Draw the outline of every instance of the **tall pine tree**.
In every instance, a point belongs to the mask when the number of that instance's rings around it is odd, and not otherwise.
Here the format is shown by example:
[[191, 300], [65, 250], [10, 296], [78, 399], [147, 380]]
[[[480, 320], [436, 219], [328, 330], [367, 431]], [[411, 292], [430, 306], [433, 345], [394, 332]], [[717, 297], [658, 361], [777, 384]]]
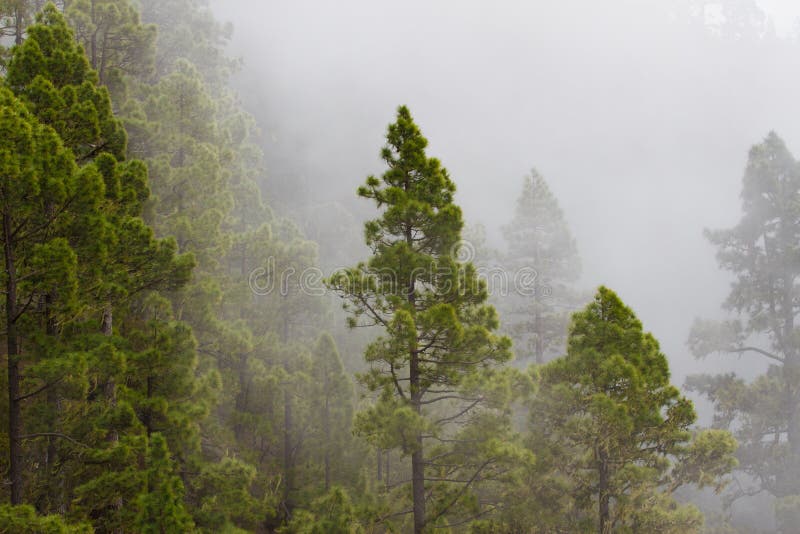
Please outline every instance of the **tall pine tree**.
[[[494, 378], [506, 378], [497, 366], [511, 359], [509, 340], [492, 334], [499, 324], [495, 310], [486, 304], [487, 285], [477, 277], [475, 266], [455, 260], [463, 222], [460, 209], [452, 202], [456, 187], [438, 160], [425, 155], [427, 143], [406, 107], [398, 108], [396, 122], [389, 126], [381, 155], [388, 168], [381, 178], [370, 176], [358, 195], [373, 200], [382, 213], [380, 218], [365, 223], [366, 241], [373, 254], [368, 262], [337, 274], [331, 281], [353, 313], [350, 324], [373, 325], [381, 328], [384, 334], [367, 347], [365, 356], [371, 368], [360, 380], [370, 390], [378, 394], [376, 404], [359, 415], [359, 430], [382, 444], [383, 448], [398, 448], [411, 458], [411, 489], [414, 533], [447, 522], [448, 513], [470, 496], [478, 480], [490, 479], [502, 453], [481, 441], [500, 437], [470, 435], [470, 423], [478, 424], [491, 407], [491, 395], [481, 388]], [[486, 453], [485, 461], [454, 466], [451, 458], [460, 456], [464, 440], [471, 440], [471, 450]]]

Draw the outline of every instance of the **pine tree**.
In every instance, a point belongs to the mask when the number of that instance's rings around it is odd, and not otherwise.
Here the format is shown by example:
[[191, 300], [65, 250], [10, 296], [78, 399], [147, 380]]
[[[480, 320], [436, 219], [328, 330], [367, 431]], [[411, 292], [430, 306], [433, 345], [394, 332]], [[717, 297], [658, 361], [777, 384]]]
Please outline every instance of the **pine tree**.
[[4, 318], [8, 360], [9, 444], [9, 475], [11, 486], [11, 504], [23, 504], [23, 438], [22, 403], [35, 392], [22, 390], [22, 373], [26, 359], [32, 356], [22, 340], [38, 338], [36, 321], [29, 319], [36, 308], [32, 304], [55, 287], [59, 287], [59, 301], [51, 316], [53, 320], [63, 319], [75, 307], [77, 290], [77, 257], [67, 241], [56, 232], [73, 210], [88, 212], [98, 210], [103, 188], [98, 173], [77, 171], [70, 151], [66, 150], [53, 130], [40, 124], [8, 90], [0, 88], [0, 123], [2, 130], [0, 149], [0, 204], [2, 211], [2, 254], [5, 267], [3, 274], [5, 309]]
[[525, 179], [522, 192], [518, 199], [514, 216], [510, 224], [504, 228], [504, 235], [509, 250], [500, 262], [513, 279], [508, 295], [496, 299], [506, 321], [505, 329], [512, 335], [517, 358], [524, 360], [532, 358], [538, 365], [561, 354], [564, 348], [570, 311], [576, 304], [578, 297], [570, 286], [580, 275], [580, 262], [575, 244], [558, 203], [544, 179], [535, 169]]
[[352, 384], [344, 371], [340, 356], [332, 337], [327, 333], [320, 336], [314, 349], [311, 371], [312, 383], [315, 387], [312, 405], [318, 407], [319, 418], [313, 422], [324, 469], [324, 488], [327, 492], [333, 483], [343, 479], [341, 472], [345, 466], [344, 459], [348, 450], [353, 448], [351, 429], [353, 408], [352, 404], [353, 394]]
[[[109, 465], [107, 474], [84, 469], [75, 450], [57, 446], [52, 436], [43, 455], [49, 488], [41, 496], [52, 504], [36, 503], [40, 508], [64, 511], [68, 506], [70, 490], [87, 497], [95, 492], [118, 499], [118, 506], [90, 510], [96, 522], [121, 520], [105, 517], [112, 508], [121, 509], [123, 501], [131, 499], [129, 477], [135, 464], [131, 452], [108, 452], [119, 444], [124, 450], [140, 446], [134, 438], [120, 444], [119, 434], [137, 432], [129, 417], [131, 408], [127, 400], [118, 398], [116, 385], [126, 380], [126, 364], [133, 360], [130, 347], [114, 337], [114, 315], [120, 324], [128, 315], [126, 305], [139, 296], [157, 289], [176, 288], [186, 283], [194, 263], [190, 256], [176, 257], [174, 241], [157, 239], [140, 218], [149, 193], [146, 168], [138, 161], [122, 162], [116, 159], [124, 157], [125, 135], [120, 122], [113, 116], [108, 91], [98, 86], [97, 74], [91, 68], [61, 14], [50, 3], [29, 30], [25, 43], [13, 49], [7, 81], [36, 115], [56, 128], [83, 164], [82, 173], [94, 177], [99, 201], [95, 207], [78, 205], [56, 230], [77, 254], [78, 296], [83, 311], [66, 330], [56, 323], [49, 309], [60, 304], [61, 291], [57, 284], [44, 295], [47, 343], [50, 353], [71, 352], [87, 356], [87, 381], [99, 385], [103, 395], [88, 387], [75, 398], [67, 398], [68, 386], [52, 369], [40, 378], [46, 383], [48, 420], [41, 429], [44, 436], [56, 428], [67, 430], [93, 451], [79, 451]], [[73, 422], [69, 407], [79, 413], [89, 404], [95, 425]], [[118, 470], [117, 487], [112, 481]], [[194, 368], [186, 370], [193, 377]]]
[[63, 16], [52, 3], [48, 3], [37, 17], [37, 23], [27, 29], [28, 37], [24, 42], [13, 50], [6, 74], [6, 83], [29, 107], [41, 122], [54, 128], [68, 148], [72, 149], [78, 162], [88, 162], [102, 152], [110, 153], [118, 159], [124, 159], [127, 140], [126, 134], [121, 124], [113, 115], [110, 98], [106, 88], [98, 86], [97, 74], [91, 67], [81, 47], [75, 42], [74, 34]]
[[92, 69], [97, 72], [99, 85], [107, 86], [115, 97], [115, 101], [119, 104], [125, 101], [126, 78], [146, 78], [154, 72], [156, 28], [154, 24], [143, 25], [136, 7], [126, 0], [79, 0], [69, 3], [66, 15], [75, 31], [77, 40], [86, 52]]
[[168, 2], [161, 0], [139, 0], [139, 4], [143, 23], [157, 25], [159, 29], [159, 45], [156, 51], [156, 70], [159, 77], [166, 75], [174, 71], [178, 61], [187, 60], [201, 70], [203, 78], [214, 94], [226, 91], [225, 84], [239, 63], [225, 54], [225, 46], [231, 37], [232, 27], [218, 22], [208, 5], [208, 0], [172, 0]]
[[[498, 459], [492, 457], [472, 470], [468, 463], [463, 470], [448, 468], [448, 454], [460, 455], [460, 445], [471, 438], [468, 422], [480, 421], [492, 397], [483, 389], [489, 381], [502, 375], [496, 367], [510, 359], [510, 340], [492, 335], [499, 322], [493, 308], [485, 304], [487, 293], [486, 284], [478, 279], [474, 265], [458, 263], [454, 258], [462, 227], [461, 210], [452, 202], [456, 186], [438, 160], [425, 156], [426, 141], [406, 107], [399, 107], [396, 122], [389, 126], [382, 157], [389, 169], [379, 179], [371, 175], [357, 193], [383, 209], [382, 217], [366, 223], [366, 240], [373, 253], [369, 262], [336, 274], [330, 283], [345, 299], [353, 314], [350, 324], [379, 325], [385, 333], [367, 348], [365, 356], [371, 368], [360, 380], [370, 390], [379, 394], [375, 405], [358, 415], [359, 429], [387, 448], [399, 448], [411, 457], [413, 524], [414, 533], [443, 522], [448, 513], [468, 496], [475, 480], [490, 477]], [[473, 442], [471, 450], [489, 452]]]
[[796, 327], [798, 304], [797, 280], [800, 273], [798, 207], [800, 200], [800, 174], [796, 160], [778, 135], [772, 132], [761, 143], [751, 148], [742, 184], [742, 219], [731, 229], [706, 232], [706, 236], [717, 248], [717, 258], [721, 267], [735, 275], [724, 309], [736, 315], [732, 320], [721, 322], [696, 320], [688, 342], [696, 357], [704, 357], [715, 352], [766, 361], [769, 365], [766, 372], [749, 383], [733, 374], [689, 377], [688, 384], [690, 388], [703, 393], [716, 405], [715, 426], [732, 429], [741, 444], [738, 454], [740, 469], [752, 477], [756, 488], [745, 486], [730, 496], [732, 500], [756, 491], [765, 491], [783, 501], [779, 508], [784, 512], [797, 504], [800, 490], [800, 391], [797, 386], [800, 375], [800, 353], [798, 349]]
[[558, 509], [550, 520], [562, 528], [597, 531], [603, 534], [618, 530], [672, 532], [699, 531], [703, 516], [692, 506], [678, 506], [670, 496], [675, 489], [688, 483], [721, 487], [720, 478], [734, 467], [735, 440], [726, 432], [711, 431], [692, 440], [690, 429], [696, 418], [693, 406], [670, 382], [668, 363], [653, 335], [643, 332], [642, 325], [631, 310], [609, 289], [602, 287], [585, 310], [574, 315], [569, 335], [567, 355], [541, 367], [541, 389], [532, 402], [530, 413], [534, 431], [530, 437], [532, 447], [549, 470], [538, 483], [544, 491], [568, 494], [568, 513]]

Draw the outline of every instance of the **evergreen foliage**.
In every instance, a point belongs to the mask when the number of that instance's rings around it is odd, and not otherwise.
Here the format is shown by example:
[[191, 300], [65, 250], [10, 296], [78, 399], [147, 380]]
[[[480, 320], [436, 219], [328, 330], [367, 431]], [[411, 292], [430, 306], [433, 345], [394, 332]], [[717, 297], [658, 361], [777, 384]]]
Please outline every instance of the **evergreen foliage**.
[[738, 453], [739, 467], [753, 482], [734, 489], [729, 497], [731, 501], [757, 491], [765, 491], [781, 500], [776, 509], [779, 521], [784, 521], [798, 494], [797, 478], [800, 473], [800, 394], [797, 387], [800, 359], [796, 341], [796, 326], [798, 303], [797, 280], [800, 269], [797, 253], [800, 228], [797, 215], [800, 196], [800, 175], [797, 162], [780, 137], [772, 131], [761, 143], [751, 148], [742, 183], [742, 219], [731, 229], [706, 232], [707, 237], [717, 248], [717, 259], [722, 268], [734, 274], [735, 278], [724, 306], [735, 317], [723, 322], [695, 320], [688, 344], [697, 358], [719, 353], [763, 360], [768, 363], [767, 371], [750, 382], [733, 374], [689, 377], [687, 386], [706, 395], [714, 404], [716, 411], [714, 421], [715, 427], [732, 429], [741, 445]]

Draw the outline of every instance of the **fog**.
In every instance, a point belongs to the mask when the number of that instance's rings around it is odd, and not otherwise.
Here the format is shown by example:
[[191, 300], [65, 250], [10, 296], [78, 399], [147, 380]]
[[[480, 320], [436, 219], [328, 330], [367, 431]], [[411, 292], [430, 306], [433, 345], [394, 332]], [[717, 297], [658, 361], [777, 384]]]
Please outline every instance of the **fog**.
[[[721, 6], [711, 2], [612, 1], [514, 2], [409, 2], [262, 2], [254, 0], [227, 0], [214, 5], [219, 17], [234, 24], [233, 52], [247, 65], [236, 78], [247, 108], [255, 114], [265, 132], [268, 173], [278, 177], [288, 168], [301, 169], [293, 179], [298, 196], [313, 205], [335, 197], [363, 218], [371, 215], [370, 207], [353, 193], [367, 175], [383, 171], [377, 154], [396, 105], [407, 104], [430, 142], [429, 153], [440, 158], [453, 175], [468, 223], [483, 223], [495, 240], [500, 226], [507, 223], [524, 175], [534, 166], [547, 178], [571, 225], [583, 262], [583, 287], [605, 284], [619, 292], [661, 342], [671, 362], [676, 384], [688, 374], [721, 367], [721, 360], [697, 362], [684, 346], [694, 316], [717, 316], [730, 279], [717, 268], [713, 250], [702, 235], [702, 229], [729, 227], [738, 220], [741, 178], [749, 147], [775, 129], [793, 149], [800, 147], [798, 49], [792, 33], [799, 8], [788, 1], [765, 1], [759, 5], [730, 1], [741, 20], [726, 19]], [[745, 376], [761, 369], [744, 361], [731, 364]]]

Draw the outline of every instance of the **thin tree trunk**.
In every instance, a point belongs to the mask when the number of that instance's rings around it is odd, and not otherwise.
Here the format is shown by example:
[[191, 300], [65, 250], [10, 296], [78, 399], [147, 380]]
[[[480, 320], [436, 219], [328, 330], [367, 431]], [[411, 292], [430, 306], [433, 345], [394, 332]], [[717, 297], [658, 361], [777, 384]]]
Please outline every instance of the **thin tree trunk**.
[[[100, 29], [95, 28], [91, 36], [90, 43], [90, 58], [91, 64], [93, 69], [97, 70], [97, 33]], [[96, 22], [95, 21], [95, 1], [93, 0], [91, 2], [90, 12], [92, 23]]]
[[[417, 431], [414, 440], [414, 449], [411, 456], [412, 472], [412, 493], [414, 524], [414, 534], [422, 534], [425, 524], [425, 484], [424, 461], [423, 439], [421, 431]], [[415, 339], [409, 345], [409, 389], [411, 405], [417, 414], [421, 414], [421, 404], [422, 398], [421, 381], [419, 365], [419, 355]], [[414, 313], [415, 307], [415, 280], [413, 270], [409, 276], [406, 287], [407, 299], [410, 313]], [[411, 223], [406, 220], [405, 229], [405, 241], [410, 250], [414, 250], [414, 243]], [[410, 188], [409, 176], [406, 175], [404, 187], [406, 191]]]
[[[66, 513], [66, 503], [64, 483], [64, 478], [57, 476], [56, 471], [58, 460], [57, 437], [48, 437], [47, 452], [46, 451], [48, 475], [53, 486], [59, 488], [58, 494], [56, 498], [56, 509], [59, 514]], [[50, 427], [56, 432], [60, 432], [59, 417], [61, 400], [56, 387], [48, 387], [46, 394], [46, 401], [51, 412]], [[52, 307], [56, 297], [53, 291], [45, 296], [44, 311], [47, 337], [54, 342], [57, 335], [57, 324], [52, 312]]]
[[19, 358], [20, 354], [16, 321], [17, 317], [17, 281], [14, 246], [11, 231], [11, 218], [7, 210], [3, 215], [3, 229], [5, 264], [7, 281], [6, 286], [6, 322], [9, 412], [9, 474], [11, 486], [11, 505], [17, 505], [22, 504], [22, 455], [20, 438], [21, 434], [21, 411]]
[[[293, 507], [291, 500], [291, 494], [294, 485], [293, 474], [292, 433], [293, 426], [292, 405], [292, 401], [289, 382], [284, 387], [284, 449], [283, 453], [284, 473], [284, 487], [283, 504], [287, 520], [290, 519]], [[288, 321], [284, 318], [282, 337], [284, 343], [288, 342]], [[290, 370], [289, 361], [284, 361], [284, 368], [288, 376]]]
[[[101, 333], [105, 336], [110, 338], [113, 334], [113, 305], [109, 302], [104, 307], [101, 325]], [[116, 384], [113, 376], [110, 376], [105, 386], [105, 394], [106, 400], [112, 409], [117, 406]], [[119, 441], [119, 435], [116, 429], [110, 429], [105, 439], [110, 443], [112, 447], [117, 445]], [[120, 496], [115, 499], [111, 505], [112, 509], [118, 512], [123, 509], [123, 498]], [[122, 529], [115, 529], [113, 534], [122, 534]]]
[[325, 393], [323, 423], [325, 439], [324, 465], [325, 471], [325, 490], [328, 491], [330, 486], [330, 457], [331, 439], [330, 422], [329, 377], [326, 368], [325, 381], [325, 385], [324, 389]]
[[[425, 523], [425, 484], [423, 438], [421, 432], [417, 431], [415, 438], [415, 447], [411, 457], [412, 469], [412, 492], [414, 523], [414, 534], [422, 534]], [[420, 385], [419, 356], [413, 347], [410, 353], [410, 369], [409, 378], [412, 406], [417, 414], [421, 414], [421, 396]], [[413, 301], [413, 294], [408, 298]]]
[[541, 314], [539, 307], [538, 301], [535, 303], [534, 320], [536, 336], [535, 345], [535, 360], [537, 364], [541, 365], [545, 363], [544, 361], [543, 338]]
[[609, 470], [607, 452], [602, 447], [598, 453], [599, 463], [599, 484], [598, 488], [599, 498], [599, 534], [608, 534], [611, 532], [610, 517]]
[[23, 35], [24, 31], [23, 28], [24, 24], [22, 12], [22, 8], [18, 7], [15, 11], [15, 44], [18, 46], [23, 43]]
[[[246, 411], [249, 403], [249, 399], [250, 377], [248, 373], [248, 356], [243, 354], [239, 363], [239, 386], [240, 390], [236, 397], [235, 404], [236, 411], [242, 414]], [[234, 426], [234, 431], [237, 441], [242, 441], [244, 438], [244, 423], [242, 417], [237, 417]]]
[[[148, 443], [153, 431], [152, 424], [152, 413], [149, 407], [144, 410], [142, 420], [146, 430], [146, 434], [148, 438]], [[146, 378], [146, 398], [149, 402], [152, 398], [153, 392], [153, 386], [152, 375], [148, 375]]]
[[385, 452], [385, 487], [388, 493], [390, 487], [390, 456], [391, 450], [387, 449]]
[[376, 451], [377, 467], [377, 479], [379, 482], [383, 480], [382, 471], [382, 463], [383, 459], [382, 456], [382, 451], [379, 447]]
[[288, 517], [291, 516], [292, 505], [290, 500], [293, 484], [292, 447], [291, 431], [293, 422], [292, 419], [292, 409], [291, 396], [288, 388], [284, 390], [284, 452], [283, 456], [284, 468], [284, 493], [283, 497], [284, 505]]
[[425, 523], [425, 503], [424, 480], [424, 459], [422, 447], [422, 437], [418, 434], [416, 438], [417, 449], [412, 454], [412, 489], [413, 501], [414, 523], [414, 534], [422, 534]]
[[535, 362], [540, 365], [544, 363], [542, 322], [541, 318], [540, 299], [541, 297], [540, 292], [542, 288], [540, 284], [541, 268], [539, 248], [539, 241], [540, 237], [536, 236], [534, 255], [534, 265], [537, 270], [535, 279], [534, 298], [534, 329], [536, 333], [535, 350]]

